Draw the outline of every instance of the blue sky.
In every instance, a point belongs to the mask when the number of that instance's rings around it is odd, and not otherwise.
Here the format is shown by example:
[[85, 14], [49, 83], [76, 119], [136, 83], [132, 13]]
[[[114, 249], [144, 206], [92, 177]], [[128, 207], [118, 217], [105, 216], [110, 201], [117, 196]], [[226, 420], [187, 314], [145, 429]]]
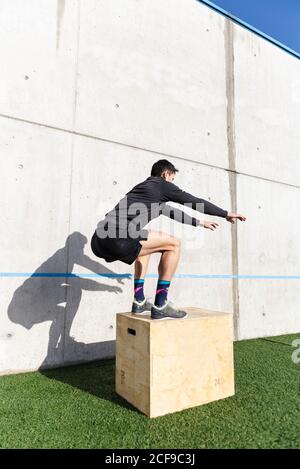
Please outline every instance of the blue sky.
[[300, 55], [300, 0], [210, 0], [210, 2], [218, 6], [267, 35], [278, 41]]

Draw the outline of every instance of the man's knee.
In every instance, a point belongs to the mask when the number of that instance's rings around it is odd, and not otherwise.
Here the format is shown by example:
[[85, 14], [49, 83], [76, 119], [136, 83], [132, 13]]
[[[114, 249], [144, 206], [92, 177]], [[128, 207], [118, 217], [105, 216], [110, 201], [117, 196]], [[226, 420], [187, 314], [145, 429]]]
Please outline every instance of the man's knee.
[[180, 250], [181, 246], [181, 240], [179, 239], [174, 237], [174, 239], [173, 240], [175, 249]]

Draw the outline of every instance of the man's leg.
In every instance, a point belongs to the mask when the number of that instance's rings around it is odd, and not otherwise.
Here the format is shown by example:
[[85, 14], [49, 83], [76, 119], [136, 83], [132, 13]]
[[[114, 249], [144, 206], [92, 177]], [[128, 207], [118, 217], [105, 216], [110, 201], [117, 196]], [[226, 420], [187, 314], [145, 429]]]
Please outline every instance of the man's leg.
[[168, 292], [172, 279], [177, 267], [179, 261], [181, 249], [181, 245], [180, 241], [176, 239], [176, 242], [173, 250], [170, 250], [162, 252], [160, 261], [158, 267], [158, 271], [159, 277], [157, 285], [155, 300], [155, 305], [158, 307], [162, 307], [167, 301]]
[[[151, 253], [158, 252], [162, 253], [158, 268], [159, 279], [157, 285], [155, 301], [155, 305], [152, 309], [152, 316], [158, 319], [162, 319], [166, 317], [182, 318], [186, 316], [186, 313], [172, 309], [167, 303], [167, 296], [171, 281], [179, 262], [181, 249], [181, 243], [178, 239], [165, 233], [149, 230], [149, 235], [147, 240], [141, 242], [142, 246], [142, 250], [140, 251], [139, 258], [148, 257]], [[146, 260], [144, 273], [146, 272], [149, 259]]]
[[134, 300], [138, 302], [144, 302], [145, 298], [144, 293], [144, 282], [145, 276], [147, 271], [150, 258], [150, 254], [147, 255], [141, 256], [140, 256], [136, 259], [135, 263], [134, 286]]
[[[162, 249], [168, 249], [163, 251], [162, 250], [161, 258], [158, 267], [159, 280], [168, 282], [168, 288], [176, 270], [180, 256], [180, 247], [181, 243], [179, 239], [172, 237], [165, 238], [165, 234], [161, 232], [161, 236], [156, 231], [155, 237], [159, 237], [164, 243]], [[140, 254], [135, 262], [134, 289], [134, 299], [140, 302], [144, 300], [144, 281], [148, 268], [150, 258], [150, 254]], [[157, 303], [161, 305], [161, 300]], [[158, 285], [158, 290], [160, 286]]]
[[[132, 308], [132, 312], [139, 313], [147, 312], [151, 306], [150, 303], [145, 300], [144, 293], [144, 281], [147, 271], [151, 253], [158, 252], [162, 253], [161, 259], [159, 265], [159, 280], [169, 281], [167, 287], [169, 287], [172, 276], [176, 269], [179, 258], [178, 246], [180, 245], [180, 241], [173, 237], [165, 233], [157, 231], [149, 230], [149, 235], [147, 240], [141, 241], [142, 246], [140, 253], [135, 262], [134, 293], [134, 299]], [[157, 291], [160, 287], [158, 283]], [[164, 284], [164, 290], [167, 285]]]
[[139, 266], [136, 270], [136, 273], [140, 271], [145, 275], [148, 266], [150, 253], [160, 252], [162, 253], [158, 268], [159, 277], [163, 276], [165, 280], [171, 280], [175, 272], [180, 258], [181, 246], [181, 241], [178, 239], [168, 234], [162, 232], [149, 230], [149, 236], [147, 240], [140, 241], [143, 247], [137, 259], [139, 262]]
[[173, 276], [176, 271], [179, 262], [181, 250], [181, 243], [179, 239], [175, 238], [174, 239], [173, 249], [163, 251], [161, 257], [158, 267], [158, 273], [160, 278], [171, 281]]

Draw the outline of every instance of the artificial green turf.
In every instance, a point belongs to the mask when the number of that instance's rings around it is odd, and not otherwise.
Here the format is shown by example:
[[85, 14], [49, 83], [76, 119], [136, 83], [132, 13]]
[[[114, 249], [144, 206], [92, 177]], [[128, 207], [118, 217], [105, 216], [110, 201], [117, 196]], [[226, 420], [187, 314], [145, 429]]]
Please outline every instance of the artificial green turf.
[[300, 334], [272, 338], [243, 341], [235, 343], [235, 370], [236, 396], [195, 408], [150, 420], [117, 396], [114, 391], [114, 359], [90, 364], [4, 377], [0, 377], [0, 448], [300, 448], [300, 364], [293, 363], [291, 356], [294, 349], [291, 344]]

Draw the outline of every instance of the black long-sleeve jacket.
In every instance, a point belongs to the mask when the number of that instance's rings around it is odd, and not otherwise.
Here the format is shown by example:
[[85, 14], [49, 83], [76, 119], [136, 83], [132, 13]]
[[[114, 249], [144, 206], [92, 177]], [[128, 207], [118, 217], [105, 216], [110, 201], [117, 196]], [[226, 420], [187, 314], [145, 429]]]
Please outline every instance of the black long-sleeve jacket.
[[146, 232], [143, 228], [153, 219], [161, 215], [165, 215], [179, 222], [194, 226], [197, 226], [198, 222], [196, 218], [191, 217], [186, 213], [171, 206], [166, 204], [168, 202], [173, 202], [185, 205], [199, 212], [224, 218], [228, 215], [228, 211], [221, 208], [204, 199], [196, 197], [189, 193], [182, 190], [174, 184], [165, 180], [161, 177], [149, 177], [132, 188], [111, 211], [106, 214], [104, 219], [99, 222], [96, 229], [98, 237], [104, 237], [103, 233], [108, 231], [114, 236], [126, 237], [128, 234], [135, 238], [143, 238]]

